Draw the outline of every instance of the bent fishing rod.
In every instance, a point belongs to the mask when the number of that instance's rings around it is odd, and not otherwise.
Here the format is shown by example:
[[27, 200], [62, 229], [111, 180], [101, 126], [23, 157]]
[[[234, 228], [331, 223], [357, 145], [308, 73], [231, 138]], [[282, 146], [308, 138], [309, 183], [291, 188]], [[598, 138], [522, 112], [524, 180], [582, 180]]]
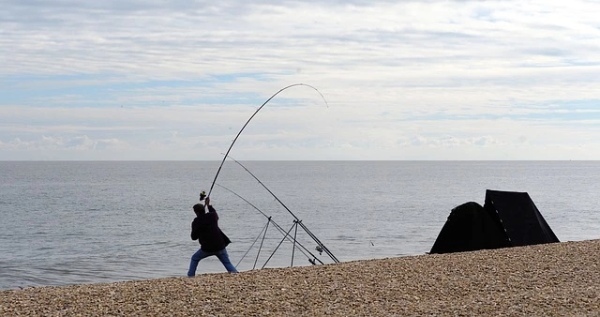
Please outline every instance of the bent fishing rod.
[[305, 231], [318, 245], [322, 250], [326, 252], [335, 263], [339, 263], [339, 261], [327, 247], [312, 233], [292, 211], [256, 176], [240, 162], [230, 156], [226, 156], [225, 158], [229, 158], [235, 162], [239, 165], [247, 172], [265, 189], [294, 217], [296, 221]]
[[274, 94], [263, 103], [250, 117], [246, 122], [241, 129], [237, 134], [233, 140], [226, 153], [222, 161], [221, 162], [213, 181], [206, 197], [210, 197], [210, 196], [223, 165], [229, 154], [231, 150], [238, 138], [246, 127], [258, 112], [271, 100], [280, 93], [285, 90], [297, 86], [305, 86], [310, 88], [316, 91], [321, 97], [325, 103], [328, 108], [327, 102], [324, 97], [319, 90], [312, 86], [307, 84], [300, 83], [296, 83], [285, 87], [281, 89]]

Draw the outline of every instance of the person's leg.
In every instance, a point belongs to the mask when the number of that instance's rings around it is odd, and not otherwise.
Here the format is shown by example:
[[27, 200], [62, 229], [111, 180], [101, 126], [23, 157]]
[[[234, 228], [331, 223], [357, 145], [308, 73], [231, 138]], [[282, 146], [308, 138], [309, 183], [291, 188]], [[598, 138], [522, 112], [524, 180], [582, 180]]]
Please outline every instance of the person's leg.
[[195, 274], [199, 261], [211, 255], [210, 253], [206, 253], [200, 249], [198, 251], [194, 253], [191, 259], [188, 272], [186, 276], [191, 277], [195, 276]]
[[237, 269], [235, 267], [231, 262], [228, 256], [228, 254], [225, 248], [222, 250], [217, 252], [216, 255], [227, 270], [230, 273], [238, 273]]

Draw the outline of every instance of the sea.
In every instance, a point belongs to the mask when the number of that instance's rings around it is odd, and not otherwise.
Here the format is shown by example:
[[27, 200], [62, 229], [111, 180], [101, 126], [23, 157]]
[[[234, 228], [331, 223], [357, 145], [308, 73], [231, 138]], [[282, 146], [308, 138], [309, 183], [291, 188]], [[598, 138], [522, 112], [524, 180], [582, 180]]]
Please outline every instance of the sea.
[[[194, 216], [192, 206], [199, 202], [199, 192], [210, 192], [211, 201], [220, 216], [219, 225], [232, 241], [226, 250], [239, 271], [310, 265], [426, 254], [431, 248], [452, 209], [461, 204], [473, 201], [483, 205], [487, 189], [527, 192], [561, 242], [600, 239], [600, 161], [245, 161], [235, 162], [228, 160], [220, 167], [221, 161], [0, 161], [0, 290], [45, 286], [98, 283], [185, 276], [191, 256], [200, 246], [190, 238], [190, 226]], [[197, 274], [226, 272], [217, 258], [211, 257], [200, 261]]]

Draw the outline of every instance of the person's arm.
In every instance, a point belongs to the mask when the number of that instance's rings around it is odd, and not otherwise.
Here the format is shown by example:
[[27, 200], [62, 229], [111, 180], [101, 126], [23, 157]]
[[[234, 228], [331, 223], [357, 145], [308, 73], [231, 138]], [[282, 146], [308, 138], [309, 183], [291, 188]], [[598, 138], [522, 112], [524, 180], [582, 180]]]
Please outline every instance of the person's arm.
[[211, 205], [209, 196], [208, 198], [207, 196], [206, 201], [206, 205], [208, 208], [208, 213], [214, 213], [217, 220], [218, 220], [218, 215], [215, 208]]
[[199, 237], [199, 233], [195, 225], [195, 221], [193, 221], [191, 227], [191, 239], [193, 240], [197, 240]]

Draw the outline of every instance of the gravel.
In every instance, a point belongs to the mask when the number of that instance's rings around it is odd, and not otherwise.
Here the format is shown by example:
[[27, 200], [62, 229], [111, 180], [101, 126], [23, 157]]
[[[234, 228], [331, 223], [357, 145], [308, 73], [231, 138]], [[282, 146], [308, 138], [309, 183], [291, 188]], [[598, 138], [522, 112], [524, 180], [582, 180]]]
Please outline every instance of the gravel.
[[181, 277], [99, 284], [74, 285], [59, 287], [38, 287], [0, 292], [0, 316], [424, 316], [600, 316], [600, 266], [598, 262], [600, 251], [600, 240], [591, 240], [440, 255], [426, 255], [381, 259], [304, 267], [253, 270], [236, 274], [203, 274], [193, 278]]

